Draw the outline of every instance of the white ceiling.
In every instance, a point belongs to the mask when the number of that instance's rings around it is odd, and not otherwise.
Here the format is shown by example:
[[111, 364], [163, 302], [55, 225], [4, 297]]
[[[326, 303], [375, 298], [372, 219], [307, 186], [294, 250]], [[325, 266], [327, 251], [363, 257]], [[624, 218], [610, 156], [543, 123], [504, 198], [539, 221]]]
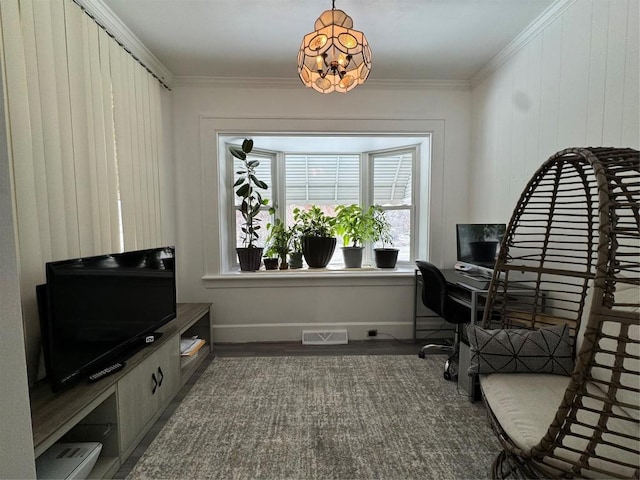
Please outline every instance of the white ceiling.
[[[167, 68], [175, 76], [192, 76], [275, 78], [297, 78], [296, 58], [302, 37], [313, 30], [314, 21], [325, 10], [331, 8], [331, 0], [102, 0]], [[336, 8], [343, 10], [353, 18], [354, 28], [365, 33], [373, 52], [373, 67], [370, 78], [380, 80], [469, 80], [547, 8], [555, 0], [335, 0]]]

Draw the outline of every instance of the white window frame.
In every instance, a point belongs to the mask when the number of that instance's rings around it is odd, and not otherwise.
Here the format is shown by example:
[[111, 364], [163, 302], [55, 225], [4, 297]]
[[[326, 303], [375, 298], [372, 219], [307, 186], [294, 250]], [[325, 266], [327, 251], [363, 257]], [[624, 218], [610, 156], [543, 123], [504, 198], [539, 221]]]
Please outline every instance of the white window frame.
[[[399, 154], [407, 152], [411, 153], [412, 157], [411, 162], [411, 204], [409, 207], [403, 206], [382, 206], [383, 210], [409, 210], [410, 220], [410, 237], [409, 260], [399, 260], [397, 264], [412, 264], [417, 259], [416, 250], [416, 224], [417, 220], [416, 213], [417, 209], [416, 207], [422, 194], [428, 194], [428, 192], [421, 192], [419, 177], [419, 167], [420, 149], [419, 145], [408, 145], [402, 147], [371, 151], [364, 153], [365, 158], [363, 162], [364, 167], [365, 191], [362, 195], [364, 199], [363, 205], [367, 208], [374, 203], [374, 161], [376, 157], [394, 154]], [[365, 245], [365, 256], [363, 260], [373, 264], [373, 251], [374, 245], [369, 242]]]
[[[413, 275], [413, 267], [404, 272], [400, 271], [374, 270], [350, 273], [329, 271], [307, 272], [288, 271], [273, 275], [247, 275], [233, 269], [228, 260], [228, 190], [232, 187], [227, 180], [224, 143], [250, 134], [255, 140], [259, 136], [317, 136], [334, 137], [340, 135], [355, 137], [422, 137], [417, 169], [418, 182], [426, 188], [416, 207], [416, 257], [428, 259], [437, 265], [455, 260], [455, 249], [448, 240], [448, 232], [455, 227], [455, 220], [444, 212], [453, 210], [447, 204], [451, 196], [444, 191], [452, 170], [458, 168], [458, 159], [453, 159], [453, 167], [447, 167], [445, 159], [465, 152], [445, 141], [445, 120], [420, 118], [375, 118], [354, 116], [350, 118], [297, 116], [221, 117], [213, 115], [202, 115], [199, 120], [199, 141], [200, 167], [202, 179], [202, 203], [199, 209], [202, 221], [184, 240], [186, 246], [195, 245], [202, 247], [203, 255], [201, 259], [191, 259], [193, 268], [202, 267], [201, 281], [206, 288], [225, 288], [237, 281], [248, 287], [252, 286], [261, 287], [273, 285], [276, 277], [278, 286], [298, 286], [309, 283], [334, 286], [343, 284], [352, 286], [355, 278], [359, 284], [383, 283], [390, 277]], [[445, 145], [449, 145], [451, 152], [445, 154]]]
[[[412, 154], [411, 168], [412, 172], [411, 203], [409, 207], [402, 206], [394, 207], [383, 207], [384, 210], [409, 210], [411, 227], [410, 232], [410, 239], [409, 260], [398, 261], [399, 265], [412, 265], [416, 258], [416, 206], [419, 202], [421, 194], [420, 182], [417, 181], [419, 175], [418, 160], [420, 156], [419, 145], [409, 145], [398, 147], [359, 153], [360, 178], [359, 203], [363, 208], [367, 208], [373, 204], [374, 180], [374, 172], [373, 165], [376, 157], [393, 154], [399, 154], [408, 152]], [[269, 157], [271, 161], [271, 179], [272, 203], [262, 209], [264, 210], [274, 207], [276, 218], [286, 219], [286, 178], [285, 157], [289, 152], [254, 149], [251, 153], [257, 156]], [[240, 269], [236, 254], [237, 240], [235, 233], [237, 229], [236, 220], [235, 189], [230, 189], [228, 193], [230, 196], [228, 218], [228, 236], [227, 260], [232, 269]], [[233, 185], [234, 171], [233, 164], [234, 160], [228, 149], [229, 144], [225, 144], [227, 168], [227, 185]], [[374, 265], [373, 252], [374, 244], [366, 241], [363, 260], [363, 265]], [[295, 155], [355, 155], [351, 152], [333, 153], [317, 152], [297, 153]], [[266, 229], [266, 222], [261, 226]], [[336, 260], [333, 265], [341, 263]], [[252, 135], [246, 134], [247, 139]]]

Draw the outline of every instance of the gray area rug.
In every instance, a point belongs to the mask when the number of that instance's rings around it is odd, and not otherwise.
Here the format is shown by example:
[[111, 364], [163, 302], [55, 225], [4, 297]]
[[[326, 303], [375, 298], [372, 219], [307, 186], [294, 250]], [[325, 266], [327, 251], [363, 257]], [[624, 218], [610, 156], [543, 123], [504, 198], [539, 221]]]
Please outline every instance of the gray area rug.
[[444, 358], [440, 356], [383, 356], [356, 356], [217, 358], [212, 361], [127, 477], [131, 479], [401, 479], [468, 479], [489, 478], [491, 462], [500, 449], [491, 431], [482, 402], [470, 403], [457, 390], [455, 384], [442, 379]]

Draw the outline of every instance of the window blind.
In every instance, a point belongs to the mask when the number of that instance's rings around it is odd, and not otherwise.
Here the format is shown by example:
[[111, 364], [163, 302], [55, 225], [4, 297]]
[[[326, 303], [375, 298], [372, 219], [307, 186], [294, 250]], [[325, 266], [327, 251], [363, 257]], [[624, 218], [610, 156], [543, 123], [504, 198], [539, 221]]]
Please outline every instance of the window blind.
[[373, 175], [374, 195], [374, 203], [381, 205], [411, 205], [412, 168], [413, 156], [412, 152], [405, 152], [396, 154], [376, 154], [374, 157], [374, 171]]
[[5, 88], [4, 97], [8, 121], [8, 141], [19, 250], [22, 299], [26, 333], [29, 374], [32, 380], [39, 350], [39, 333], [34, 286], [44, 281], [44, 265], [46, 261], [161, 245], [161, 226], [159, 180], [159, 160], [161, 153], [161, 117], [158, 82], [72, 1], [2, 0], [0, 4], [0, 51]]
[[303, 203], [327, 204], [344, 203], [359, 203], [360, 173], [360, 155], [309, 155], [285, 154], [286, 180], [286, 199], [288, 204]]

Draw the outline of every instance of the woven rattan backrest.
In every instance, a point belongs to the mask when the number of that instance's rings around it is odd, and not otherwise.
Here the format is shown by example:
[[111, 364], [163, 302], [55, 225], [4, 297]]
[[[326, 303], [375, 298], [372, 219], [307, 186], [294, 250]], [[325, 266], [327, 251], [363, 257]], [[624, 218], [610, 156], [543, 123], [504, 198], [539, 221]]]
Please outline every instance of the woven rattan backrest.
[[576, 367], [563, 402], [548, 433], [536, 450], [539, 461], [576, 475], [638, 477], [640, 397], [640, 195], [640, 157], [638, 151], [630, 149], [565, 149], [548, 159], [533, 176], [520, 198], [507, 229], [494, 272], [483, 326], [539, 328], [560, 323], [569, 323], [573, 335], [579, 337]]

